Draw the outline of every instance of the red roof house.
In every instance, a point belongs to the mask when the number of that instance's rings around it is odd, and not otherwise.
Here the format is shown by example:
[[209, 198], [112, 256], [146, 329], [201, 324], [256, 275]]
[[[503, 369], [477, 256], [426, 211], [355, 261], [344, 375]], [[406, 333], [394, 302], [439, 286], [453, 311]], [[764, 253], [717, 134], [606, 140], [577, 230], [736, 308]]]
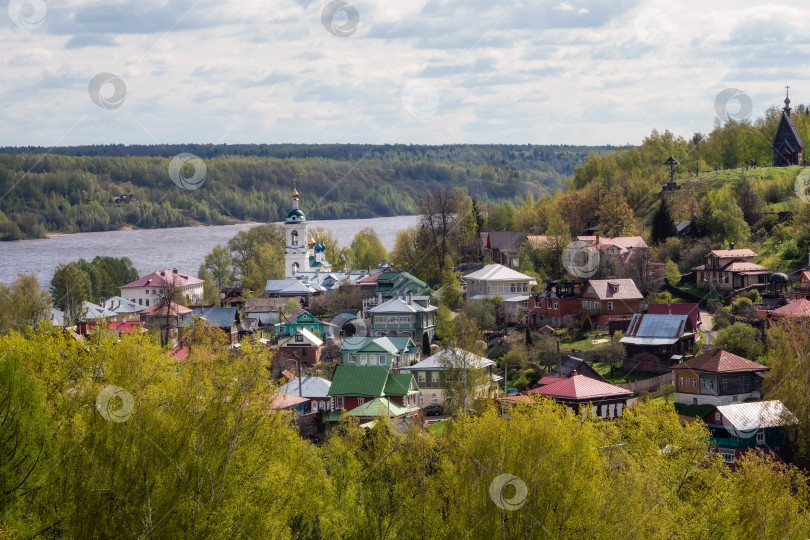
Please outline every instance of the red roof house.
[[528, 395], [538, 395], [551, 398], [577, 413], [589, 411], [591, 415], [603, 418], [611, 418], [621, 416], [623, 408], [627, 407], [627, 400], [632, 395], [632, 391], [578, 374], [568, 378], [559, 379], [546, 385], [528, 391]]
[[760, 391], [767, 367], [722, 349], [714, 349], [672, 367], [675, 377], [676, 388], [675, 402], [691, 405], [725, 405], [761, 397]]

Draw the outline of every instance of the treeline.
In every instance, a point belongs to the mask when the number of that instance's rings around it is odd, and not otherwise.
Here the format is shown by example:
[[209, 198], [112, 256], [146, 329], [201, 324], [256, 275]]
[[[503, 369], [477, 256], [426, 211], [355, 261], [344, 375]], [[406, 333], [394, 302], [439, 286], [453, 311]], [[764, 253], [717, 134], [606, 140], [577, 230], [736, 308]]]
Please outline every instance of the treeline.
[[235, 537], [292, 539], [359, 538], [706, 538], [806, 538], [810, 532], [807, 477], [795, 468], [750, 453], [731, 472], [709, 445], [709, 433], [703, 422], [682, 423], [671, 407], [645, 403], [626, 411], [621, 422], [579, 417], [548, 401], [519, 406], [503, 413], [493, 406], [452, 421], [444, 435], [434, 436], [417, 425], [401, 431], [382, 418], [369, 430], [344, 422], [313, 444], [298, 437], [291, 412], [270, 409], [273, 386], [267, 380], [268, 350], [245, 339], [239, 355], [228, 354], [220, 330], [199, 328], [209, 339], [200, 338], [186, 362], [175, 364], [146, 336], [125, 335], [113, 341], [100, 334], [84, 343], [65, 338], [61, 331], [43, 327], [34, 332], [0, 337], [0, 395], [0, 427], [13, 436], [0, 438], [0, 533], [4, 537], [72, 538], [150, 536], [173, 538]]
[[[304, 196], [303, 208], [312, 219], [366, 218], [416, 213], [419, 193], [438, 186], [465, 186], [471, 194], [483, 201], [517, 200], [529, 193], [535, 196], [562, 188], [564, 180], [589, 153], [607, 151], [608, 147], [469, 145], [431, 147], [398, 145], [376, 146], [352, 145], [202, 145], [124, 146], [113, 145], [54, 149], [16, 148], [0, 155], [0, 191], [7, 194], [0, 201], [0, 240], [41, 237], [50, 232], [78, 232], [111, 230], [126, 227], [153, 228], [200, 224], [224, 224], [234, 220], [269, 222], [282, 220], [289, 208], [289, 194], [294, 182]], [[171, 158], [181, 152], [192, 152], [203, 159], [208, 171], [201, 189], [188, 191], [175, 186], [167, 173]]]

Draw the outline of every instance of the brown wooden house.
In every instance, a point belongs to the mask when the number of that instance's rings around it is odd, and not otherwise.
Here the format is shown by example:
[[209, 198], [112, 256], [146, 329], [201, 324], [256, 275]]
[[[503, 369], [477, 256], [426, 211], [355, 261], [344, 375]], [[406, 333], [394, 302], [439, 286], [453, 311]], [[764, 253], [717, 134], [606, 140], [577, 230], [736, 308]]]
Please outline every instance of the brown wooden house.
[[716, 349], [673, 366], [672, 370], [675, 375], [676, 392], [674, 402], [690, 405], [724, 405], [761, 397], [760, 393], [763, 380], [768, 368], [762, 365], [722, 349]]

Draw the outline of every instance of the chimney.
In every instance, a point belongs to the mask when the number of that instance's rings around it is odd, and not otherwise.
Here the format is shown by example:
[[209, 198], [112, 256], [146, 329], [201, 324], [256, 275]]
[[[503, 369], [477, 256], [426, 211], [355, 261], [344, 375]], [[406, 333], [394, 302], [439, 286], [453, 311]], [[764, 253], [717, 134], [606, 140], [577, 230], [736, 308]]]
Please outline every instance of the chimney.
[[172, 272], [175, 274], [179, 273], [178, 272], [177, 268], [173, 268]]
[[577, 376], [577, 374], [578, 374], [576, 369], [574, 369], [572, 373], [572, 376]]
[[734, 245], [735, 245], [732, 241], [730, 244], [730, 250], [734, 250]]

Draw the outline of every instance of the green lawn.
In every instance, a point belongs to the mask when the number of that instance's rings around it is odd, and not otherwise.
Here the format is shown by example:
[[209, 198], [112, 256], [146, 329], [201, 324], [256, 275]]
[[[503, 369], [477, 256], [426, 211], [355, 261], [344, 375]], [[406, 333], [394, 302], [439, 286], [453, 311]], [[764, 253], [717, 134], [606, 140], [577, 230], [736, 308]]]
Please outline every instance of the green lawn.
[[428, 431], [432, 434], [436, 436], [440, 436], [446, 431], [449, 426], [449, 420], [443, 420], [437, 422], [431, 423], [428, 427]]
[[594, 363], [593, 368], [609, 383], [613, 384], [633, 382], [648, 379], [653, 377], [656, 375], [634, 373], [628, 374], [621, 368], [616, 368], [612, 377], [610, 374], [610, 366], [605, 363]]
[[697, 417], [701, 418], [710, 413], [714, 409], [714, 405], [689, 405], [677, 403], [675, 406], [676, 412], [681, 415], [692, 418]]
[[594, 333], [575, 341], [569, 342], [560, 341], [560, 350], [564, 353], [570, 352], [574, 350], [581, 351], [590, 351], [599, 348], [603, 343], [599, 343], [595, 344], [591, 342], [594, 340], [609, 339], [609, 334], [598, 334]]

